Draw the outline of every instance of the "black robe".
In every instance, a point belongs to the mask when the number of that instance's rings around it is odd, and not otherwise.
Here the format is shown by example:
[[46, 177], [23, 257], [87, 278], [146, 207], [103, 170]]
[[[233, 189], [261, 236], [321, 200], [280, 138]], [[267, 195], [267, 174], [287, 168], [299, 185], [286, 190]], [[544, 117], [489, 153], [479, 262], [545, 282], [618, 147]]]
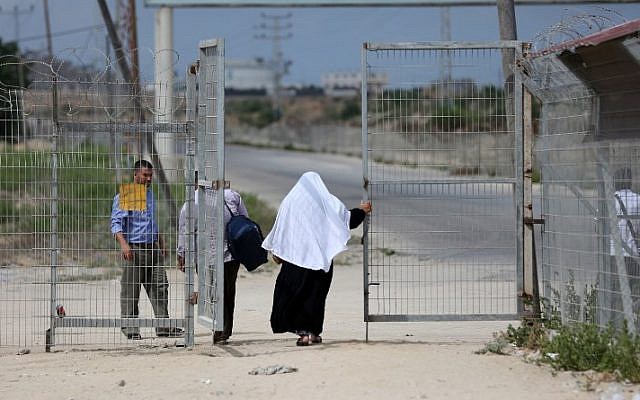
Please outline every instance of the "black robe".
[[[282, 265], [275, 284], [272, 309], [270, 321], [273, 333], [289, 332], [297, 334], [306, 334], [321, 335], [323, 328], [325, 306], [333, 275], [333, 263], [328, 272], [303, 268], [283, 260]], [[350, 230], [358, 227], [364, 220], [366, 213], [358, 207], [351, 210], [349, 224]]]

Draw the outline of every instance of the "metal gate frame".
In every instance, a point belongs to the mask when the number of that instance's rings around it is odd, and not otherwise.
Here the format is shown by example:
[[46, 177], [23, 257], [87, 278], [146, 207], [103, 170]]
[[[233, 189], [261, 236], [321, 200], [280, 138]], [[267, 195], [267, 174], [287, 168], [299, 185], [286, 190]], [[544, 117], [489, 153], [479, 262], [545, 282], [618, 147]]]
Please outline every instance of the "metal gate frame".
[[[524, 310], [521, 296], [524, 292], [524, 247], [523, 198], [524, 194], [523, 151], [523, 86], [519, 74], [513, 74], [514, 124], [514, 178], [501, 180], [500, 183], [511, 183], [513, 187], [516, 242], [515, 257], [515, 282], [517, 293], [513, 293], [516, 306], [516, 314], [416, 314], [374, 315], [370, 314], [369, 305], [370, 286], [377, 283], [369, 281], [369, 240], [369, 216], [363, 227], [363, 260], [364, 320], [367, 325], [367, 337], [368, 335], [368, 322], [401, 322], [426, 321], [483, 320], [517, 320]], [[409, 51], [416, 50], [456, 50], [479, 49], [498, 49], [503, 51], [503, 63], [509, 57], [511, 67], [521, 55], [523, 50], [523, 43], [516, 41], [498, 41], [496, 42], [421, 42], [399, 43], [364, 43], [361, 52], [361, 66], [362, 82], [361, 93], [362, 115], [362, 147], [363, 169], [363, 197], [365, 201], [371, 199], [371, 188], [373, 184], [370, 180], [369, 171], [370, 162], [368, 152], [369, 148], [368, 127], [368, 64], [367, 55], [370, 51], [385, 50]]]
[[[215, 237], [214, 249], [224, 249], [224, 208], [215, 206], [224, 202], [224, 188], [229, 185], [225, 182], [224, 135], [224, 88], [225, 82], [224, 57], [224, 38], [200, 41], [199, 48], [200, 55], [197, 65], [197, 106], [195, 112], [197, 142], [195, 152], [193, 148], [187, 155], [187, 163], [198, 171], [198, 214], [197, 257], [199, 268], [198, 322], [202, 325], [214, 330], [222, 330], [224, 322], [224, 251], [211, 251], [211, 238]], [[192, 183], [195, 179], [195, 169], [188, 178]], [[187, 264], [187, 268], [193, 271], [195, 264]], [[195, 86], [195, 81], [191, 77], [189, 86]], [[214, 226], [206, 221], [219, 221]], [[195, 253], [193, 249], [186, 248], [191, 255]], [[189, 261], [193, 263], [195, 257], [190, 257]], [[191, 196], [194, 191], [187, 188]]]
[[[185, 292], [193, 299], [195, 263], [195, 238], [197, 237], [199, 249], [211, 248], [210, 238], [215, 228], [215, 248], [223, 249], [223, 223], [217, 223], [215, 227], [205, 222], [212, 217], [223, 222], [223, 207], [206, 207], [208, 198], [218, 204], [222, 204], [224, 191], [216, 189], [225, 187], [224, 174], [224, 40], [215, 39], [200, 42], [200, 61], [187, 70], [187, 108], [186, 122], [179, 131], [186, 134], [185, 172], [185, 196], [187, 207], [187, 236], [185, 256]], [[57, 295], [57, 235], [56, 231], [57, 203], [57, 175], [58, 165], [56, 149], [59, 136], [57, 132], [66, 128], [65, 123], [55, 120], [54, 124], [52, 161], [52, 197], [50, 205], [52, 217], [50, 283], [50, 326], [46, 333], [46, 352], [55, 344], [55, 328], [174, 327], [185, 327], [185, 345], [191, 347], [194, 343], [194, 304], [190, 301], [185, 301], [184, 318], [101, 318], [71, 317], [60, 318], [56, 315]], [[224, 278], [223, 258], [225, 252], [215, 252], [214, 258], [208, 250], [197, 253], [198, 264], [203, 266], [199, 273], [198, 319], [199, 323], [212, 329], [221, 330], [223, 326]], [[153, 131], [176, 131], [176, 123], [153, 123]], [[200, 171], [198, 190], [201, 201], [194, 207], [194, 184], [196, 171]], [[193, 214], [198, 211], [198, 231], [204, 234], [194, 235]], [[207, 210], [215, 210], [216, 215], [212, 216]]]
[[[73, 132], [81, 129], [97, 132], [109, 132], [109, 123], [96, 123], [89, 125], [71, 121], [59, 121], [57, 110], [53, 112], [53, 132], [51, 136], [52, 145], [51, 160], [51, 197], [49, 201], [49, 206], [51, 218], [51, 229], [48, 235], [51, 244], [50, 248], [41, 250], [49, 253], [50, 257], [49, 265], [42, 265], [49, 268], [49, 282], [39, 282], [49, 286], [49, 327], [45, 332], [45, 351], [50, 352], [52, 346], [56, 346], [56, 328], [100, 328], [147, 327], [155, 328], [162, 327], [166, 328], [185, 327], [190, 326], [187, 321], [188, 317], [180, 318], [121, 318], [101, 318], [81, 317], [60, 315], [57, 306], [59, 302], [57, 287], [65, 283], [58, 280], [58, 268], [64, 266], [59, 263], [57, 255], [60, 249], [58, 241], [58, 222], [59, 212], [58, 173], [61, 168], [58, 160], [60, 132], [69, 131]], [[186, 133], [189, 129], [187, 124], [168, 122], [155, 122], [151, 124], [141, 124], [137, 129], [147, 135], [152, 135], [156, 132]], [[53, 102], [57, 105], [58, 97], [55, 78], [52, 84]], [[189, 312], [188, 303], [185, 307], [185, 312]], [[149, 143], [156, 138], [149, 138]], [[134, 102], [140, 101], [136, 98]]]

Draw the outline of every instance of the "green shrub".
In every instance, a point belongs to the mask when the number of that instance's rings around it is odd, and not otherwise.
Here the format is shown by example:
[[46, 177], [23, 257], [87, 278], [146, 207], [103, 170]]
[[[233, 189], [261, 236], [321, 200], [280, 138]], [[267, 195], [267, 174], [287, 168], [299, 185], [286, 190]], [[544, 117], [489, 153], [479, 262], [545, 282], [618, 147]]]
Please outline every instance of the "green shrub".
[[628, 380], [635, 383], [640, 382], [640, 338], [636, 335], [631, 334], [625, 324], [624, 328], [617, 330], [610, 326], [606, 329], [602, 329], [594, 324], [574, 324], [561, 328], [558, 332], [543, 350], [545, 356], [544, 360], [558, 369], [580, 371], [591, 370], [614, 373], [620, 379]]
[[[551, 365], [556, 369], [572, 371], [584, 371], [591, 370], [612, 373], [619, 379], [636, 383], [640, 382], [640, 337], [629, 332], [626, 323], [623, 329], [617, 330], [610, 326], [604, 330], [593, 323], [577, 323], [560, 327], [557, 331], [552, 329], [541, 320], [523, 320], [522, 324], [518, 327], [509, 326], [506, 332], [500, 337], [519, 347], [540, 350], [543, 355], [542, 361]], [[489, 343], [486, 348], [478, 353], [492, 352], [502, 354], [502, 351], [492, 351], [490, 347], [502, 342], [493, 341]]]
[[13, 201], [8, 200], [0, 199], [0, 225], [4, 225], [10, 223], [13, 217], [17, 216], [17, 210], [15, 206]]
[[242, 192], [241, 195], [250, 217], [254, 221], [259, 224], [265, 236], [269, 233], [275, 221], [276, 211], [272, 208], [264, 201], [258, 198], [255, 194]]
[[360, 99], [349, 99], [342, 104], [339, 116], [340, 120], [346, 121], [356, 117], [361, 117], [361, 112]]
[[523, 319], [519, 327], [515, 327], [510, 324], [506, 330], [505, 337], [509, 343], [513, 343], [518, 347], [522, 347], [530, 349], [541, 349], [547, 342], [547, 330], [544, 321], [535, 319]]
[[538, 169], [534, 169], [532, 173], [532, 183], [540, 183], [541, 181], [541, 175], [539, 170]]
[[547, 356], [547, 361], [556, 368], [561, 369], [580, 371], [591, 370], [589, 369], [600, 370], [598, 367], [612, 344], [613, 333], [611, 329], [601, 332], [599, 328], [593, 324], [573, 324], [575, 325], [563, 326], [543, 350], [545, 354], [554, 354], [554, 356]]
[[242, 99], [244, 100], [229, 101], [227, 104], [227, 109], [226, 111], [228, 115], [236, 115], [239, 121], [247, 125], [262, 128], [267, 126], [278, 119], [278, 115], [274, 111], [272, 103], [267, 99]]

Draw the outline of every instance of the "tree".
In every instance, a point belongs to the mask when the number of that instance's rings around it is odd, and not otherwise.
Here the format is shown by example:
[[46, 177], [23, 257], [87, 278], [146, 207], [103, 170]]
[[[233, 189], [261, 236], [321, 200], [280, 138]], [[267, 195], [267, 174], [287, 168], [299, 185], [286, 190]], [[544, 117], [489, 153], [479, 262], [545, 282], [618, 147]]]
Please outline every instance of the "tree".
[[[5, 87], [8, 86], [18, 86], [18, 65], [17, 61], [18, 47], [16, 42], [3, 42], [0, 37], [0, 84]], [[24, 73], [24, 66], [20, 66], [22, 67]]]
[[18, 62], [18, 47], [16, 42], [4, 42], [0, 38], [0, 140], [9, 141], [16, 141], [20, 136], [20, 130], [21, 112], [19, 111], [17, 97], [21, 94], [17, 91], [19, 84], [19, 69], [22, 69], [23, 76], [26, 76], [25, 66]]

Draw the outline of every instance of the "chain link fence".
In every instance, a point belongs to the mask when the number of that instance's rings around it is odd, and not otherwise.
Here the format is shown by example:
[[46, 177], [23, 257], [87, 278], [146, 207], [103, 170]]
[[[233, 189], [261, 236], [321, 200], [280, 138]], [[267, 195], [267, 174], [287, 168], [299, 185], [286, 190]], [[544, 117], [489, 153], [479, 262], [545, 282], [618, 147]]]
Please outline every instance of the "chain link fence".
[[[144, 342], [157, 340], [155, 329], [184, 327], [186, 310], [185, 275], [175, 268], [177, 213], [185, 198], [185, 175], [184, 155], [190, 125], [185, 120], [185, 92], [171, 94], [165, 85], [127, 83], [118, 79], [112, 60], [104, 59], [103, 66], [71, 70], [60, 60], [52, 62], [0, 60], [0, 70], [22, 69], [28, 86], [22, 88], [3, 81], [0, 87], [0, 208], [0, 346], [81, 346], [120, 347], [134, 344], [119, 332], [125, 327], [139, 329]], [[110, 229], [113, 200], [122, 183], [132, 183], [134, 162], [144, 158], [152, 163], [154, 172], [151, 189], [157, 205], [154, 214], [168, 254], [153, 271], [168, 278], [168, 297], [163, 299], [169, 312], [169, 318], [155, 318], [145, 290], [140, 293], [138, 318], [123, 318], [120, 311], [120, 280], [123, 269], [121, 251]], [[151, 282], [142, 277], [139, 282], [146, 290]], [[158, 104], [172, 104], [172, 108], [166, 110]]]
[[[541, 284], [547, 316], [560, 319], [564, 323], [583, 322], [622, 327], [625, 320], [632, 331], [637, 332], [640, 307], [640, 274], [636, 233], [639, 226], [640, 201], [638, 196], [640, 169], [638, 162], [640, 154], [639, 114], [640, 94], [639, 42], [640, 21], [636, 20], [604, 30], [598, 33], [553, 45], [542, 51], [533, 52], [523, 59], [519, 69], [527, 88], [540, 102], [539, 130], [535, 152], [542, 181], [542, 215], [544, 219]], [[583, 20], [582, 25], [594, 27], [604, 20]], [[575, 35], [578, 31], [566, 29]]]
[[469, 320], [516, 319], [518, 314], [518, 293], [522, 291], [522, 124], [521, 85], [503, 73], [503, 56], [510, 65], [520, 51], [519, 42], [445, 42], [419, 43], [366, 43], [363, 49], [363, 77], [383, 76], [389, 81], [385, 87], [363, 84], [363, 165], [368, 197], [375, 203], [365, 245], [365, 321]]

